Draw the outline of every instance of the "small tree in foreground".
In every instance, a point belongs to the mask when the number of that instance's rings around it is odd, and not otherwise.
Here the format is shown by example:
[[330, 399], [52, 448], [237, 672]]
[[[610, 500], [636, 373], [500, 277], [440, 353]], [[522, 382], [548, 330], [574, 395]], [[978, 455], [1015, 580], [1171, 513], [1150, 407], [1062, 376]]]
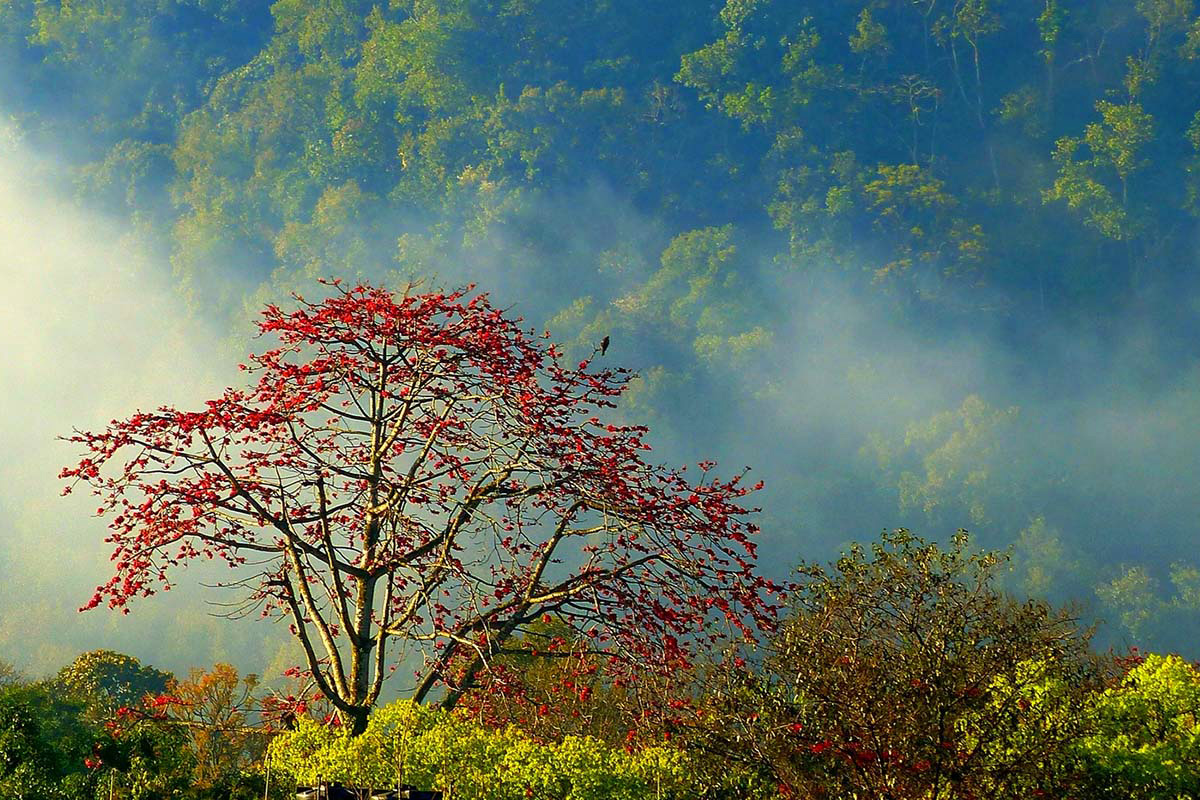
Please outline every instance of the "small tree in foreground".
[[[605, 656], [606, 670], [630, 673], [635, 666], [666, 671], [682, 666], [715, 612], [743, 634], [770, 618], [772, 585], [753, 572], [754, 548], [742, 476], [718, 481], [706, 462], [695, 476], [645, 463], [644, 427], [607, 424], [600, 419], [628, 384], [627, 371], [563, 366], [556, 348], [489, 305], [485, 296], [464, 292], [396, 295], [368, 285], [347, 289], [335, 286], [332, 297], [287, 311], [269, 305], [258, 327], [279, 343], [242, 366], [258, 379], [189, 411], [165, 407], [69, 437], [87, 452], [62, 478], [91, 485], [109, 516], [115, 573], [86, 605], [119, 608], [167, 583], [171, 570], [197, 558], [222, 559], [237, 570], [245, 609], [288, 618], [317, 686], [356, 731], [362, 731], [391, 664], [418, 654], [417, 701], [444, 685], [444, 704], [452, 707], [469, 687], [486, 682], [492, 660], [531, 623], [551, 615]], [[559, 642], [549, 640], [539, 656], [554, 657]]]
[[1002, 555], [970, 553], [966, 534], [960, 532], [946, 550], [902, 530], [888, 533], [869, 550], [856, 545], [831, 568], [803, 564], [788, 615], [770, 644], [764, 663], [728, 670], [712, 689], [700, 732], [708, 746], [756, 765], [779, 785], [785, 797], [951, 798], [1012, 798], [1069, 796], [1078, 782], [1074, 749], [1091, 730], [1089, 700], [1104, 675], [1099, 662], [1091, 656], [1086, 635], [1070, 616], [1033, 600], [1020, 604], [994, 588]]
[[254, 693], [258, 685], [258, 677], [251, 673], [242, 678], [231, 664], [217, 663], [208, 670], [193, 668], [186, 679], [172, 681], [168, 688], [169, 704], [165, 706], [166, 718], [183, 730], [189, 749], [195, 760], [194, 786], [208, 788], [231, 782], [242, 768], [257, 760], [265, 746], [265, 736], [249, 726], [248, 714], [257, 703]]

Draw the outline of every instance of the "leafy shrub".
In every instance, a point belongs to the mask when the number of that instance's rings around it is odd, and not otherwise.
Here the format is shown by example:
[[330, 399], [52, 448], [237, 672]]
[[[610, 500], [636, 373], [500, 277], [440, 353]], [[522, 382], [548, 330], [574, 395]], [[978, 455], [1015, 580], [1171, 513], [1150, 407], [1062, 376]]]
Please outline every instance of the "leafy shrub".
[[609, 746], [590, 736], [569, 736], [558, 743], [540, 744], [515, 727], [492, 731], [462, 716], [402, 700], [374, 711], [365, 732], [353, 738], [347, 729], [322, 725], [308, 718], [300, 718], [295, 729], [277, 737], [268, 750], [272, 766], [305, 785], [328, 779], [350, 785], [385, 787], [403, 783], [431, 789], [449, 790], [460, 800], [522, 800], [535, 797], [550, 800], [633, 800], [703, 796], [703, 787], [696, 786], [690, 756], [673, 747], [655, 746], [632, 752]]
[[44, 685], [17, 685], [0, 688], [0, 798], [7, 800], [82, 800], [91, 797], [93, 778], [84, 772], [83, 761], [90, 743], [90, 731], [80, 723], [75, 713], [78, 709], [47, 691]]
[[1177, 798], [1200, 797], [1200, 670], [1177, 656], [1151, 654], [1126, 674], [1121, 682], [1098, 697], [1095, 708], [1095, 732], [1082, 741], [1079, 750], [1094, 796], [1129, 798], [1133, 800], [1173, 800]]

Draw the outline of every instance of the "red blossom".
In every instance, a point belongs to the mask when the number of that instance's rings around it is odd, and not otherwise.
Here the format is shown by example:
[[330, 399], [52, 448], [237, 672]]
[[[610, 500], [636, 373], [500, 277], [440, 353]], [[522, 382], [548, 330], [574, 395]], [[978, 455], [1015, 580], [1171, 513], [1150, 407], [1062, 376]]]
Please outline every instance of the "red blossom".
[[425, 651], [417, 699], [443, 684], [451, 705], [469, 688], [494, 679], [492, 655], [538, 620], [558, 619], [573, 636], [612, 656], [605, 668], [618, 681], [643, 668], [667, 673], [688, 665], [696, 648], [716, 638], [715, 618], [743, 637], [773, 623], [780, 588], [756, 573], [749, 486], [740, 474], [722, 481], [704, 461], [698, 477], [645, 462], [647, 429], [603, 420], [633, 377], [626, 370], [563, 365], [557, 349], [468, 289], [447, 293], [402, 293], [332, 282], [331, 296], [320, 302], [298, 301], [294, 311], [268, 305], [258, 328], [274, 345], [241, 366], [254, 381], [189, 410], [164, 407], [68, 437], [85, 450], [80, 461], [60, 473], [69, 485], [90, 484], [107, 518], [114, 573], [83, 606], [126, 609], [131, 600], [168, 588], [169, 574], [196, 558], [222, 560], [236, 572], [228, 585], [244, 589], [244, 610], [285, 617], [306, 653], [308, 673], [343, 715], [360, 722], [377, 697], [397, 641]]

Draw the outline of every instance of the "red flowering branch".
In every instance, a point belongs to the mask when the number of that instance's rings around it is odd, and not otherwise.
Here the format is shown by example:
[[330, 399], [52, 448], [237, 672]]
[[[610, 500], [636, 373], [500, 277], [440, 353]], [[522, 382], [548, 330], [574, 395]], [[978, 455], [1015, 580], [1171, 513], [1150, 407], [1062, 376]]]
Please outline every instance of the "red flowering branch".
[[288, 617], [318, 689], [359, 730], [394, 660], [416, 649], [424, 656], [415, 694], [421, 700], [441, 685], [450, 706], [470, 687], [487, 681], [495, 654], [533, 622], [552, 612], [577, 636], [610, 655], [609, 670], [630, 672], [635, 666], [668, 671], [687, 664], [716, 617], [747, 637], [772, 618], [774, 585], [754, 573], [755, 549], [744, 475], [721, 481], [704, 462], [695, 475], [646, 463], [645, 427], [608, 424], [601, 418], [627, 387], [628, 371], [564, 365], [556, 348], [468, 291], [397, 296], [381, 288], [334, 285], [332, 297], [287, 311], [269, 305], [258, 327], [278, 343], [242, 366], [255, 380], [190, 412], [166, 407], [70, 437], [86, 453], [62, 478], [91, 485], [109, 522], [115, 572], [84, 607], [120, 607], [167, 584], [171, 570], [197, 558], [221, 559], [237, 570], [243, 610]]

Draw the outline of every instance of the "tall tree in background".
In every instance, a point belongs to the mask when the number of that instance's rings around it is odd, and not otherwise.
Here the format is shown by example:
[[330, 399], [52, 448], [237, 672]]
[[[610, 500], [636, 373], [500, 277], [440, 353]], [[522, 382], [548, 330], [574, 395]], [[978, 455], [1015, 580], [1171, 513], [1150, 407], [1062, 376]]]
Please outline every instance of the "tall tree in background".
[[[243, 366], [259, 379], [246, 389], [229, 389], [196, 412], [162, 408], [71, 437], [87, 454], [62, 477], [92, 485], [110, 522], [115, 574], [86, 605], [125, 608], [133, 597], [151, 595], [175, 567], [200, 557], [222, 559], [238, 570], [244, 611], [288, 617], [318, 687], [356, 732], [361, 731], [395, 660], [419, 654], [415, 698], [423, 701], [441, 684], [449, 707], [470, 687], [487, 681], [492, 660], [530, 624], [552, 615], [609, 657], [605, 669], [624, 675], [636, 668], [671, 670], [685, 664], [706, 620], [718, 613], [741, 635], [770, 620], [772, 584], [754, 574], [754, 532], [741, 501], [751, 490], [739, 476], [725, 482], [712, 477], [709, 462], [695, 476], [646, 464], [643, 427], [605, 424], [597, 415], [612, 407], [628, 382], [628, 372], [563, 366], [555, 347], [530, 334], [480, 296], [464, 292], [396, 295], [370, 286], [334, 287], [329, 298], [288, 312], [269, 305], [259, 328], [280, 343]], [[541, 655], [554, 657], [557, 643], [550, 640]]]
[[112, 719], [120, 708], [138, 706], [147, 695], [157, 695], [165, 692], [174, 676], [152, 666], [144, 665], [135, 657], [105, 649], [100, 649], [82, 653], [58, 672], [54, 680], [55, 687], [62, 694], [71, 696], [85, 704], [89, 717], [98, 722]]

